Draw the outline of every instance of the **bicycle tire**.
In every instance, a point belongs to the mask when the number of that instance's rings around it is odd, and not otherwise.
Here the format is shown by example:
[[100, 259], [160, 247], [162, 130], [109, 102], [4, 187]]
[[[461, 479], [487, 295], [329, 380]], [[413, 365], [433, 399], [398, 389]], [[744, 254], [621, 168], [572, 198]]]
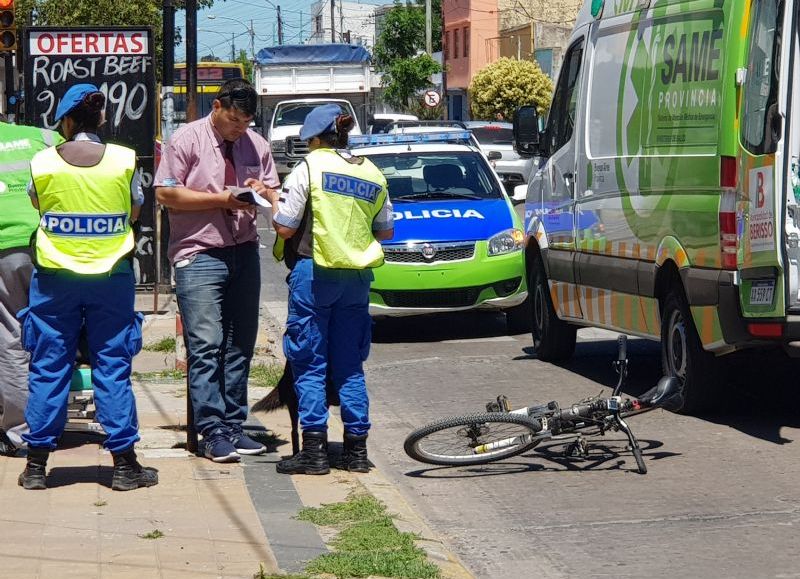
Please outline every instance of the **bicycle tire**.
[[[476, 448], [487, 444], [500, 442], [522, 435], [536, 436], [542, 429], [539, 422], [522, 415], [496, 412], [447, 417], [415, 430], [409, 434], [404, 443], [404, 449], [407, 455], [416, 461], [428, 464], [452, 466], [477, 465], [488, 463], [518, 455], [539, 443], [541, 439], [535, 439], [521, 443], [513, 443], [505, 447], [476, 453]], [[450, 435], [451, 441], [446, 454], [429, 448], [428, 443], [436, 444], [433, 435], [460, 427], [462, 431], [456, 430]], [[443, 437], [444, 443], [440, 443], [448, 446], [447, 437]], [[463, 429], [473, 427], [471, 432]], [[494, 429], [488, 425], [495, 425]]]

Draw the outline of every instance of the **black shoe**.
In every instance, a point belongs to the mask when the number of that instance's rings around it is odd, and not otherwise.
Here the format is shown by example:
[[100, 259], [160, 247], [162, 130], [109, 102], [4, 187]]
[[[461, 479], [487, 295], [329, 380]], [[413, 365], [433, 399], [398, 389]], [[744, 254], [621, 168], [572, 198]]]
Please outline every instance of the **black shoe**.
[[14, 445], [5, 433], [0, 429], [0, 456], [16, 457], [20, 449]]
[[304, 431], [302, 434], [302, 450], [291, 458], [280, 461], [276, 465], [276, 469], [278, 473], [289, 474], [298, 474], [321, 475], [330, 473], [330, 468], [327, 451], [327, 433], [316, 431]]
[[46, 489], [46, 466], [50, 451], [49, 449], [33, 448], [29, 447], [28, 451], [26, 467], [24, 471], [18, 476], [18, 484], [27, 490], [42, 490]]
[[119, 491], [127, 491], [136, 489], [142, 487], [149, 487], [158, 484], [158, 472], [155, 468], [144, 467], [138, 462], [137, 457], [132, 448], [124, 452], [113, 454], [114, 468], [112, 482], [112, 489]]
[[355, 435], [345, 432], [344, 437], [343, 452], [335, 466], [338, 469], [352, 472], [365, 473], [369, 472], [371, 466], [367, 456], [367, 447], [366, 445], [367, 435]]

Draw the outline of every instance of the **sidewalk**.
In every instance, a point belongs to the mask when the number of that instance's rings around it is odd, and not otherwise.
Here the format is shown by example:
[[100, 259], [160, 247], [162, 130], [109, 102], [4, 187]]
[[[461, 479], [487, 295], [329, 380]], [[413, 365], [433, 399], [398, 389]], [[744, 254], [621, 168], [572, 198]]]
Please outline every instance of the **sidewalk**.
[[[142, 440], [136, 447], [142, 463], [159, 469], [159, 485], [124, 493], [111, 491], [112, 456], [100, 447], [101, 437], [89, 434], [67, 433], [49, 462], [48, 491], [23, 491], [15, 481], [25, 461], [0, 457], [0, 492], [4, 498], [0, 526], [0, 578], [4, 578], [179, 577], [251, 578], [262, 570], [265, 575], [302, 571], [306, 561], [328, 551], [314, 524], [293, 519], [301, 507], [343, 501], [353, 489], [365, 489], [384, 502], [397, 519], [399, 530], [420, 533], [421, 545], [447, 578], [471, 576], [377, 470], [363, 476], [339, 471], [320, 477], [292, 477], [276, 474], [273, 463], [292, 451], [288, 442], [290, 427], [288, 412], [252, 415], [246, 427], [258, 432], [267, 428], [278, 437], [277, 447], [264, 456], [246, 457], [239, 464], [217, 464], [185, 452], [186, 393], [185, 380], [156, 376], [157, 372], [174, 369], [175, 355], [143, 351], [134, 361], [135, 387]], [[175, 333], [174, 305], [166, 299], [158, 304], [163, 313], [146, 318], [144, 344], [150, 344]], [[276, 339], [281, 321], [268, 315], [261, 325], [256, 362], [281, 362]], [[268, 389], [251, 387], [249, 392], [251, 404], [266, 395]], [[341, 424], [332, 417], [332, 440], [341, 440]], [[152, 296], [143, 296], [140, 308], [152, 311]]]

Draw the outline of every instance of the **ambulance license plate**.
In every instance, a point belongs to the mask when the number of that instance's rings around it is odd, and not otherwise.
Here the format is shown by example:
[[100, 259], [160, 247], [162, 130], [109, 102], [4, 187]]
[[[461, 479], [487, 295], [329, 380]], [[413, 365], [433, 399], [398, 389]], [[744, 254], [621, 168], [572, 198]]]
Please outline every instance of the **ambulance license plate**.
[[771, 305], [773, 302], [775, 280], [769, 280], [767, 281], [754, 281], [752, 284], [750, 294], [750, 305]]

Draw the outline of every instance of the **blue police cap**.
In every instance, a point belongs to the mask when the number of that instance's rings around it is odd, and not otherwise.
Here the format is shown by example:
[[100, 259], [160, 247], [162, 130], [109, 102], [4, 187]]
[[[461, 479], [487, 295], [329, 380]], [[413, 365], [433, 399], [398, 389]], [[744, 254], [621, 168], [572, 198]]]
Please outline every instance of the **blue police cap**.
[[341, 109], [339, 105], [333, 104], [326, 104], [315, 108], [306, 116], [305, 121], [300, 131], [300, 140], [308, 140], [321, 134], [335, 132], [335, 118], [341, 114]]
[[56, 110], [55, 121], [59, 121], [65, 116], [72, 112], [83, 100], [86, 96], [93, 93], [100, 92], [98, 88], [92, 84], [77, 84], [68, 89], [62, 98]]

